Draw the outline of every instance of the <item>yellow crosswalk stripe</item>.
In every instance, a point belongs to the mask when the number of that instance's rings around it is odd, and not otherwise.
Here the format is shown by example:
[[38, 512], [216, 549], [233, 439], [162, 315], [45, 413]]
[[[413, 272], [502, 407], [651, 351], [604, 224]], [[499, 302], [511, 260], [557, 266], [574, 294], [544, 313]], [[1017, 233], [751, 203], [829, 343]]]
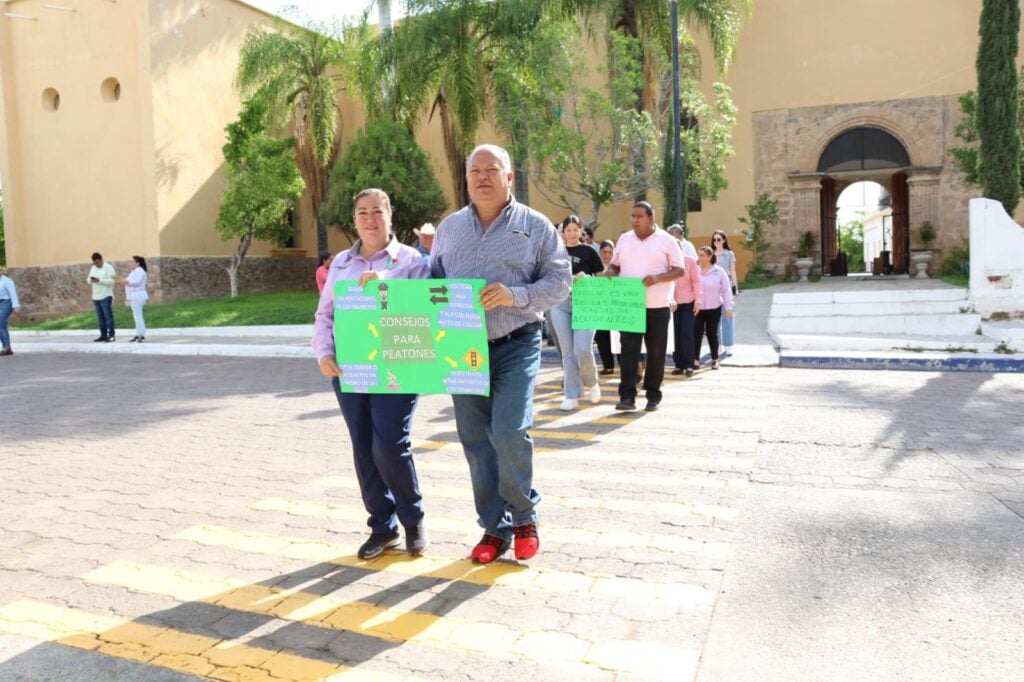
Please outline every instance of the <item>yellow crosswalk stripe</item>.
[[[543, 469], [535, 474], [535, 480], [541, 481], [615, 483], [657, 486], [660, 490], [671, 486], [683, 486], [720, 489], [746, 487], [747, 478], [735, 478], [729, 479], [690, 475], [675, 475], [664, 472], [641, 473], [611, 472], [588, 470]], [[427, 473], [437, 472], [450, 473], [461, 473], [466, 471], [466, 465], [461, 462], [421, 459], [416, 465], [418, 470]]]
[[[679, 553], [699, 553], [718, 558], [725, 558], [731, 549], [729, 543], [705, 542], [678, 536], [660, 535], [632, 532], [601, 532], [580, 528], [570, 528], [555, 526], [545, 523], [543, 527], [543, 538], [546, 544], [584, 544], [609, 547], [631, 547]], [[267, 498], [250, 505], [254, 510], [280, 512], [297, 516], [334, 519], [359, 524], [365, 523], [366, 513], [361, 507], [278, 498]], [[439, 531], [461, 534], [467, 530], [467, 519], [434, 514], [430, 514], [427, 521], [430, 528]]]
[[[607, 640], [596, 643], [572, 635], [527, 629], [496, 623], [478, 623], [449, 615], [441, 616], [422, 611], [378, 606], [369, 603], [303, 591], [301, 586], [284, 589], [223, 578], [215, 578], [191, 572], [119, 560], [91, 571], [81, 577], [90, 583], [114, 586], [150, 594], [160, 594], [187, 601], [201, 601], [231, 609], [305, 624], [310, 626], [353, 632], [397, 643], [410, 641], [445, 650], [461, 649], [507, 660], [533, 660], [540, 663], [557, 662], [563, 666], [577, 665], [580, 672], [595, 672], [595, 668], [584, 665], [582, 661], [592, 648], [608, 644]], [[517, 645], [522, 642], [530, 642], [532, 647], [522, 648]], [[672, 654], [666, 646], [664, 654]]]
[[[709, 519], [735, 519], [740, 512], [736, 509], [720, 505], [637, 500], [612, 498], [558, 496], [548, 493], [543, 493], [543, 504], [568, 509], [589, 509], [634, 514], [652, 515], [661, 518], [685, 518], [695, 516], [705, 517]], [[467, 484], [463, 487], [431, 483], [424, 490], [424, 494], [460, 500], [472, 503], [472, 492], [468, 482], [467, 471]], [[358, 491], [358, 481], [354, 477], [338, 476], [328, 476], [316, 479], [313, 484], [328, 488], [344, 488]]]
[[205, 545], [230, 548], [246, 552], [381, 571], [412, 577], [419, 577], [492, 586], [509, 586], [523, 589], [600, 598], [615, 597], [666, 605], [686, 606], [709, 605], [714, 594], [701, 586], [679, 583], [664, 583], [632, 578], [580, 572], [576, 573], [516, 564], [503, 561], [479, 566], [466, 559], [456, 559], [423, 555], [414, 558], [404, 553], [389, 552], [371, 561], [357, 559], [354, 547], [308, 539], [287, 537], [210, 525], [191, 526], [170, 538]]
[[323, 679], [352, 681], [399, 680], [404, 678], [370, 670], [358, 669], [277, 650], [241, 644], [111, 616], [99, 615], [28, 599], [24, 599], [0, 607], [0, 631], [180, 672], [222, 680], [248, 679], [301, 680]]

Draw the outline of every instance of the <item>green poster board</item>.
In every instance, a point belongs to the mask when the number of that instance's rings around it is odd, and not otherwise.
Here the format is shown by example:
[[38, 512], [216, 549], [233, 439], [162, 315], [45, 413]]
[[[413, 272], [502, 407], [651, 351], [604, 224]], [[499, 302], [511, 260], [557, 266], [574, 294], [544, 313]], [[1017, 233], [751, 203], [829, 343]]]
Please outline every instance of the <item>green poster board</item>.
[[479, 301], [479, 292], [486, 285], [484, 280], [399, 279], [395, 280], [371, 280], [362, 288], [354, 280], [338, 281], [335, 287], [334, 333], [337, 360], [343, 374], [340, 381], [343, 393], [368, 393], [463, 394], [489, 395], [489, 364], [486, 325], [483, 308]]
[[572, 297], [572, 329], [612, 330], [644, 333], [646, 329], [646, 289], [641, 279], [621, 277], [584, 277], [573, 282]]

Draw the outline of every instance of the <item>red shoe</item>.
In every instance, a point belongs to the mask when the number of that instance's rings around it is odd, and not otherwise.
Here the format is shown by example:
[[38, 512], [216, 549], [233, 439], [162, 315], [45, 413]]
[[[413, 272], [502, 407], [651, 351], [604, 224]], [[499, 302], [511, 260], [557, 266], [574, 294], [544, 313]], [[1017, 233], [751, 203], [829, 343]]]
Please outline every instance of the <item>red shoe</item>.
[[473, 549], [470, 557], [473, 562], [480, 564], [487, 564], [491, 562], [508, 550], [510, 543], [502, 538], [488, 534], [484, 534], [482, 539]]
[[523, 525], [514, 527], [514, 550], [515, 558], [519, 560], [524, 560], [529, 559], [536, 555], [539, 548], [539, 541], [536, 524], [534, 523], [530, 523]]

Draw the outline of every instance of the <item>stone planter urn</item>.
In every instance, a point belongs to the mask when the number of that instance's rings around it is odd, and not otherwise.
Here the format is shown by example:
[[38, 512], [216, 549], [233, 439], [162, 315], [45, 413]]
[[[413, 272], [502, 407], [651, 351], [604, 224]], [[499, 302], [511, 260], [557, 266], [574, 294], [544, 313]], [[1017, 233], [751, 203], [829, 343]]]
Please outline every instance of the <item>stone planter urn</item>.
[[910, 257], [911, 264], [917, 269], [913, 277], [916, 278], [928, 278], [927, 269], [932, 257], [932, 253], [930, 250], [912, 251]]
[[808, 282], [808, 276], [814, 264], [814, 259], [810, 257], [797, 257], [795, 260], [795, 266], [799, 277], [798, 282]]

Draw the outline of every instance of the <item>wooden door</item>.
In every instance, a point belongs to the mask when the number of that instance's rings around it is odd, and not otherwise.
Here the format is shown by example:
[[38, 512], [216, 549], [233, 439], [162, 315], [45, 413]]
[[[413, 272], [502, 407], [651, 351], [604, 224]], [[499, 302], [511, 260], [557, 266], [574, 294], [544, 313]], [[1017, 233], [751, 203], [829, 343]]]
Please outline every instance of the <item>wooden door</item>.
[[821, 265], [823, 275], [831, 274], [831, 261], [836, 257], [838, 248], [837, 200], [835, 179], [827, 176], [821, 179], [820, 204], [820, 210], [821, 222], [819, 243], [821, 247]]
[[892, 233], [891, 258], [892, 272], [897, 273], [907, 273], [909, 269], [910, 223], [909, 208], [909, 194], [906, 173], [898, 172], [893, 175], [891, 181], [892, 213]]

